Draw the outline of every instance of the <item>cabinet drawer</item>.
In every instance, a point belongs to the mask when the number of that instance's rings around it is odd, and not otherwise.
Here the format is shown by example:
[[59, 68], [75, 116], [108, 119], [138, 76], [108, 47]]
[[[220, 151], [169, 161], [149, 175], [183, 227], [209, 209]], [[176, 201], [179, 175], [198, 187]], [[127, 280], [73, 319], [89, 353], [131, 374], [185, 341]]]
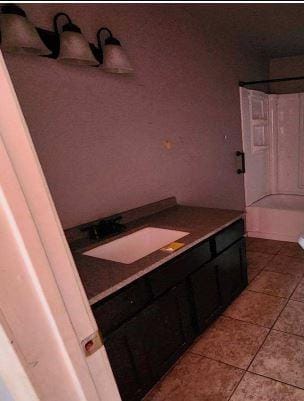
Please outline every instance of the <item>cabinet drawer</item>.
[[214, 237], [215, 243], [215, 251], [217, 254], [221, 252], [226, 248], [236, 241], [240, 239], [244, 234], [244, 223], [243, 219], [240, 219], [222, 231]]
[[152, 272], [147, 278], [147, 280], [151, 286], [154, 297], [157, 296], [181, 281], [192, 272], [201, 266], [201, 265], [210, 260], [211, 256], [210, 245], [209, 241], [206, 241], [185, 253]]
[[140, 279], [111, 296], [92, 306], [93, 313], [97, 322], [98, 326], [101, 330], [103, 335], [105, 336], [119, 326], [125, 321], [130, 318], [146, 305], [152, 298], [150, 290], [146, 283], [143, 279]]

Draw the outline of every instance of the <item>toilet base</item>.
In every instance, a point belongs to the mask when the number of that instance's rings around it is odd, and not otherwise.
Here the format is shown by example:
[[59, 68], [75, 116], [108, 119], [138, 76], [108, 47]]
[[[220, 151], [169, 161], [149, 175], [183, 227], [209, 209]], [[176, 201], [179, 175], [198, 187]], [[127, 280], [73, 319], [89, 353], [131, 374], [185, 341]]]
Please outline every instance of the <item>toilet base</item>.
[[298, 240], [298, 244], [304, 249], [304, 234], [301, 234]]

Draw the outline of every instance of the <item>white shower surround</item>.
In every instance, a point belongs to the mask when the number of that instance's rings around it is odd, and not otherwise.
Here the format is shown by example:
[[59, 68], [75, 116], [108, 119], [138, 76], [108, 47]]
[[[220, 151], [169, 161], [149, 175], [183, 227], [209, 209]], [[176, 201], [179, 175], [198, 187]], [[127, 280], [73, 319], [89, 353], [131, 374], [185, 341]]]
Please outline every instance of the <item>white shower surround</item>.
[[[265, 145], [269, 148], [268, 193], [264, 197], [246, 206], [247, 216], [246, 221], [248, 236], [294, 242], [298, 240], [300, 233], [304, 233], [304, 93], [297, 94], [268, 95], [267, 103], [268, 111], [268, 126], [265, 132]], [[255, 120], [253, 109], [256, 105], [256, 101], [259, 97], [260, 92], [250, 90], [249, 99], [250, 116], [242, 116], [244, 123], [244, 117], [248, 119], [252, 138], [259, 115]]]
[[271, 158], [273, 174], [272, 178], [272, 189], [271, 193], [287, 194], [304, 195], [304, 123], [303, 119], [304, 115], [304, 92], [297, 94], [269, 95], [269, 103], [270, 125], [269, 134], [272, 145]]
[[247, 208], [246, 221], [248, 236], [269, 239], [279, 240], [284, 241], [297, 242], [300, 234], [304, 232], [304, 197], [300, 195], [291, 195], [278, 194], [267, 196], [256, 202]]

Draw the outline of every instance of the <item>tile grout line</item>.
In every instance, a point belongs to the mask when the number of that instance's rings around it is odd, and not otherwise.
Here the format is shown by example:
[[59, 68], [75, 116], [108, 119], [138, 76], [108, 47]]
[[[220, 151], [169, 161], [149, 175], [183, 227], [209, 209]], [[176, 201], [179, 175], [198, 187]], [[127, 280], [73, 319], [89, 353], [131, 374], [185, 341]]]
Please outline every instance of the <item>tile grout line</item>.
[[[293, 299], [291, 298], [294, 294], [296, 290], [300, 284], [303, 280], [303, 276], [292, 292], [289, 298], [289, 300]], [[300, 300], [299, 302], [301, 302]]]
[[228, 401], [230, 401], [234, 394], [237, 389], [242, 381], [244, 377], [247, 372], [248, 371], [244, 370], [242, 375], [240, 379], [234, 388], [231, 394], [227, 400]]
[[223, 361], [200, 354], [196, 353], [197, 352], [190, 351], [193, 355], [198, 356], [202, 358], [205, 358], [211, 361], [217, 362], [221, 364], [223, 364], [231, 368], [237, 369], [242, 372], [241, 376], [235, 385], [232, 392], [227, 400], [222, 400], [225, 401], [229, 401], [233, 395], [235, 391], [239, 385], [247, 371], [246, 369], [235, 366]]
[[[248, 324], [249, 324], [263, 328], [270, 330], [271, 330], [272, 326], [272, 324], [269, 328], [269, 326], [265, 326], [257, 323], [253, 323], [248, 321], [242, 320], [234, 317], [228, 316], [223, 314], [222, 316], [226, 318], [228, 318], [241, 322]], [[281, 313], [286, 306], [288, 302], [288, 299], [286, 298], [282, 298], [276, 297], [276, 298], [287, 301], [286, 302], [282, 307], [281, 311], [278, 313]], [[256, 292], [254, 292], [258, 294], [269, 295], [263, 293]]]
[[[260, 294], [262, 294], [274, 297], [278, 299], [289, 299], [289, 296], [283, 296], [285, 297], [281, 296], [275, 295], [271, 293], [265, 292], [249, 289], [246, 290], [252, 292]], [[292, 290], [292, 294], [294, 291], [300, 283], [301, 282], [297, 283], [295, 288]], [[304, 279], [304, 276], [303, 277]]]
[[283, 299], [287, 300], [289, 298], [285, 297], [284, 297], [276, 295], [263, 292], [246, 288], [246, 291], [250, 291], [251, 292], [265, 295], [273, 297], [279, 299]]
[[220, 360], [219, 359], [211, 358], [213, 357], [203, 355], [193, 351], [188, 351], [193, 355], [194, 355], [198, 357], [205, 358], [209, 360], [217, 362], [221, 364], [223, 364], [227, 366], [232, 367], [241, 371], [247, 372], [246, 371], [245, 369], [228, 363]]
[[252, 281], [253, 282], [260, 273], [265, 272], [275, 273], [279, 275], [289, 276], [293, 277], [298, 278], [303, 278], [304, 274], [304, 272], [301, 276], [299, 275], [292, 274], [290, 273], [284, 273], [273, 270], [266, 270], [266, 266], [267, 268], [266, 264], [265, 266], [257, 275]]
[[304, 339], [304, 335], [301, 335], [285, 331], [274, 328], [271, 330], [273, 331], [289, 335], [297, 337]]
[[[259, 376], [260, 377], [268, 379], [273, 381], [278, 382], [284, 385], [292, 387], [296, 389], [304, 391], [304, 388], [298, 387], [292, 384], [290, 384], [286, 382], [284, 382], [278, 379], [274, 379], [270, 377], [262, 375], [262, 374], [249, 371], [245, 371], [245, 375], [247, 373]], [[229, 401], [228, 399], [227, 401]]]

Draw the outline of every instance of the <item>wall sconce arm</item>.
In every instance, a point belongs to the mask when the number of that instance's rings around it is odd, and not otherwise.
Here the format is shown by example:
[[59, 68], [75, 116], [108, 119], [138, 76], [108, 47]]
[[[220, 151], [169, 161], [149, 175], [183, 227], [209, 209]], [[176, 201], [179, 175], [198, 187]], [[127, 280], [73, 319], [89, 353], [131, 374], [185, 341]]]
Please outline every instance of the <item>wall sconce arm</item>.
[[72, 22], [71, 18], [65, 13], [58, 13], [54, 16], [53, 20], [53, 24], [55, 33], [59, 35], [58, 23], [58, 19], [62, 16], [66, 17], [67, 21], [68, 19], [68, 24], [74, 25], [72, 23]]
[[96, 37], [97, 35], [97, 41], [99, 49], [102, 49], [101, 34], [104, 30], [105, 31], [109, 34], [108, 38], [113, 38], [112, 32], [106, 27], [101, 27], [97, 32]]

